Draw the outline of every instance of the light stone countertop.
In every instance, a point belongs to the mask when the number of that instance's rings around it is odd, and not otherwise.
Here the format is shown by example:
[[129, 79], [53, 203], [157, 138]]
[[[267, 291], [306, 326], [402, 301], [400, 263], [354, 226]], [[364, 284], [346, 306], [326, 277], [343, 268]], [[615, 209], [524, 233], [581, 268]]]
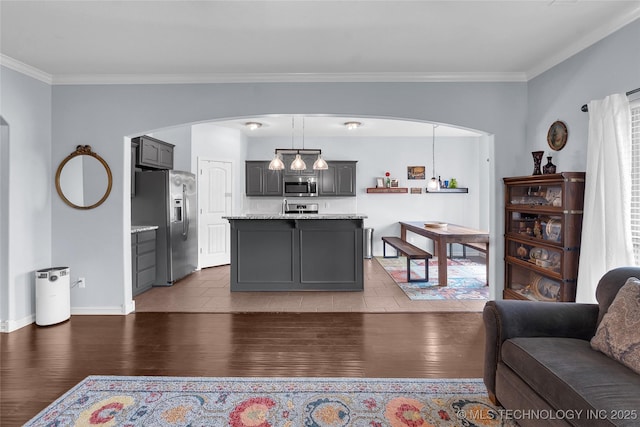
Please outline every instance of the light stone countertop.
[[362, 214], [270, 214], [246, 214], [234, 216], [223, 216], [222, 219], [235, 220], [284, 220], [288, 219], [321, 220], [340, 220], [363, 219], [367, 218], [367, 216]]
[[132, 234], [141, 232], [146, 231], [155, 230], [159, 228], [158, 226], [150, 225], [132, 225], [131, 228], [131, 232]]

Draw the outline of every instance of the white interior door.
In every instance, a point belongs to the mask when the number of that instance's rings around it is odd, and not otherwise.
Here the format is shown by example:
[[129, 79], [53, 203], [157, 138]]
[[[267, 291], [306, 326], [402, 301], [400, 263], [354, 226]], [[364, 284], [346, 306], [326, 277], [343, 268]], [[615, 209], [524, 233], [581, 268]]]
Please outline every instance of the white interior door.
[[230, 264], [230, 226], [228, 220], [221, 217], [232, 214], [232, 163], [205, 159], [199, 159], [198, 189], [200, 198], [199, 225], [199, 268]]

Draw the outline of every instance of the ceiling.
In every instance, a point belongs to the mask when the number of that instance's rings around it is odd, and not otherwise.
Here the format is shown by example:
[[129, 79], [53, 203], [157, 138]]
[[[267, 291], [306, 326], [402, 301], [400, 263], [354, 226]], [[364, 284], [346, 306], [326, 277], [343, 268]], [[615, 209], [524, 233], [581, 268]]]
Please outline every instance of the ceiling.
[[0, 49], [4, 65], [31, 67], [54, 84], [98, 83], [302, 81], [526, 81], [640, 17], [640, 1], [593, 0], [481, 1], [380, 0], [338, 1], [330, 0], [176, 1], [14, 1], [0, 0]]
[[[220, 126], [240, 131], [248, 137], [274, 137], [283, 138], [284, 142], [294, 140], [298, 143], [305, 137], [358, 137], [363, 138], [386, 137], [427, 137], [430, 142], [434, 129], [434, 124], [426, 122], [370, 117], [346, 117], [326, 115], [269, 115], [271, 116], [251, 117], [222, 121], [210, 122], [209, 125]], [[435, 124], [435, 137], [479, 137], [481, 133], [471, 130], [439, 124]], [[358, 121], [362, 125], [356, 129], [347, 129], [344, 123]], [[258, 122], [262, 126], [252, 131], [245, 124], [249, 122]]]
[[[52, 84], [169, 83], [218, 82], [308, 82], [527, 81], [640, 17], [640, 1], [590, 0], [484, 1], [376, 0], [336, 1], [332, 0], [188, 1], [68, 1], [0, 1], [0, 61], [6, 66]], [[432, 124], [363, 118], [330, 117], [315, 116], [305, 119], [306, 135], [344, 136], [343, 122], [353, 119], [364, 122], [363, 127], [346, 135], [375, 136], [423, 136], [432, 134]], [[216, 124], [245, 131], [244, 122], [252, 120], [261, 121], [265, 126], [247, 135], [274, 136], [291, 136], [291, 116], [270, 116], [220, 122]], [[442, 126], [437, 129], [437, 136], [478, 136], [465, 130]], [[294, 126], [300, 132], [301, 122]]]

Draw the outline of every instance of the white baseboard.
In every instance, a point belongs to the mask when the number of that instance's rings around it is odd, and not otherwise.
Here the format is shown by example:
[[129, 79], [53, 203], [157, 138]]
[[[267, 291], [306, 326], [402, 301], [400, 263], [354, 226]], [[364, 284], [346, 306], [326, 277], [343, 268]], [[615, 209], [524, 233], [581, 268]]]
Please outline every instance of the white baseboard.
[[35, 313], [18, 320], [9, 320], [0, 322], [0, 333], [7, 333], [12, 332], [21, 328], [29, 325], [35, 322]]
[[123, 308], [122, 306], [106, 306], [104, 307], [71, 307], [71, 315], [120, 315], [129, 314]]
[[[128, 304], [121, 306], [91, 307], [71, 307], [70, 312], [71, 315], [126, 315], [135, 312], [135, 301], [131, 300]], [[35, 323], [36, 319], [35, 313], [18, 320], [12, 320], [0, 321], [0, 333], [9, 333], [31, 324]]]

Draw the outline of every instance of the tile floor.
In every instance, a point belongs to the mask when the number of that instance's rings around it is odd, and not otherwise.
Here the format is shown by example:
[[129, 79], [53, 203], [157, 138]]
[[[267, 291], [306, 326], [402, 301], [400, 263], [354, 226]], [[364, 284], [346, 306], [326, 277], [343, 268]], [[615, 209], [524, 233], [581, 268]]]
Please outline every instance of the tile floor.
[[375, 258], [364, 262], [364, 292], [230, 292], [229, 277], [229, 266], [207, 268], [197, 272], [177, 282], [172, 287], [155, 287], [135, 297], [136, 312], [203, 312], [214, 313], [247, 312], [387, 312], [482, 311], [486, 301], [466, 300], [414, 301], [409, 299], [382, 267]]

